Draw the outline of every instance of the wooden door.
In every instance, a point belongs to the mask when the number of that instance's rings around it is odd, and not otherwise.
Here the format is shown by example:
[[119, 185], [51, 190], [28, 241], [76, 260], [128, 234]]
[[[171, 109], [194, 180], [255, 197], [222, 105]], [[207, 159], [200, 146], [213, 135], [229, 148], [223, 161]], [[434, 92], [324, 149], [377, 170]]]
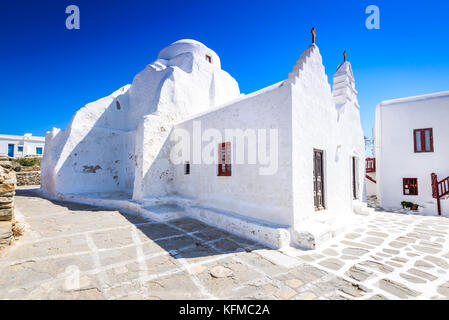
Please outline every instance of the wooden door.
[[352, 157], [352, 177], [353, 195], [353, 199], [357, 199], [357, 177], [356, 162], [356, 158], [354, 157]]
[[324, 181], [323, 158], [323, 151], [319, 150], [314, 150], [313, 173], [314, 202], [315, 210], [317, 211], [325, 209], [324, 198]]

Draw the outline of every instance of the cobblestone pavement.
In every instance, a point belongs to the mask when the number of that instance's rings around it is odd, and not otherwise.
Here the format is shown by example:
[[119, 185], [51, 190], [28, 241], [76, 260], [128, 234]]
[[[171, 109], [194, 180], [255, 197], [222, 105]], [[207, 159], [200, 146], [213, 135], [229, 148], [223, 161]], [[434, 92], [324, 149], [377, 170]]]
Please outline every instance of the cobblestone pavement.
[[78, 204], [49, 201], [38, 196], [35, 190], [17, 190], [16, 202], [18, 218], [26, 223], [26, 233], [15, 245], [0, 252], [0, 299], [392, 299], [449, 299], [449, 218], [414, 216], [384, 212], [376, 212], [367, 217], [362, 217], [344, 233], [328, 242], [325, 247], [314, 251], [302, 251], [294, 249], [271, 250], [253, 242], [229, 234], [191, 219], [186, 218], [168, 223], [157, 223], [135, 216], [101, 208]]

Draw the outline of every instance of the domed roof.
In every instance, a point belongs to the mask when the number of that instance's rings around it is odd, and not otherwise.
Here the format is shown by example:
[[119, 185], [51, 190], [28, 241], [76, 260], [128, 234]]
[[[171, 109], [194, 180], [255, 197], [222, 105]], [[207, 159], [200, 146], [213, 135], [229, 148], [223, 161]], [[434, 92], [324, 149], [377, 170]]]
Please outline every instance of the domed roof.
[[206, 61], [211, 63], [216, 66], [220, 68], [221, 66], [220, 59], [214, 51], [210, 49], [200, 42], [195, 40], [189, 39], [183, 39], [175, 42], [161, 50], [158, 56], [158, 59], [170, 60], [179, 55], [185, 53], [191, 53], [195, 56]]

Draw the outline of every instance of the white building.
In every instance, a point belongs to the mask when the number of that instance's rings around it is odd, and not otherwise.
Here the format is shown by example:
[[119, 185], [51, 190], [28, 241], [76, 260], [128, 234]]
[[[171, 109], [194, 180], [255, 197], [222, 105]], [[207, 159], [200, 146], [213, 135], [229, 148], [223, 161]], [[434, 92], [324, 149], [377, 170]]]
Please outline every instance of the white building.
[[[221, 68], [220, 59], [215, 52], [195, 40], [180, 40], [162, 50], [156, 60], [135, 76], [132, 84], [123, 87], [107, 97], [88, 104], [77, 112], [66, 130], [53, 129], [46, 137], [47, 150], [42, 163], [42, 188], [49, 196], [133, 210], [157, 220], [171, 219], [185, 215], [193, 217], [236, 234], [257, 240], [273, 247], [294, 246], [312, 248], [333, 235], [353, 216], [354, 210], [363, 210], [365, 149], [352, 70], [349, 62], [341, 63], [334, 76], [334, 90], [330, 88], [318, 47], [314, 43], [304, 51], [286, 80], [248, 95], [241, 94], [237, 82]], [[182, 141], [184, 149], [179, 152]]]
[[23, 136], [9, 135], [0, 135], [0, 155], [7, 155], [11, 157], [22, 157], [30, 155], [43, 155], [44, 150], [45, 146], [45, 137], [31, 136], [33, 135], [28, 133]]
[[438, 215], [437, 201], [433, 192], [431, 174], [435, 172], [438, 183], [442, 215], [449, 216], [449, 201], [445, 193], [449, 191], [448, 180], [443, 180], [449, 176], [449, 164], [447, 159], [449, 155], [449, 91], [438, 93], [381, 102], [377, 107], [374, 131], [374, 155], [376, 159], [376, 184], [377, 196], [382, 207], [389, 209], [402, 209], [401, 201], [407, 201], [418, 205], [418, 211], [430, 215]]

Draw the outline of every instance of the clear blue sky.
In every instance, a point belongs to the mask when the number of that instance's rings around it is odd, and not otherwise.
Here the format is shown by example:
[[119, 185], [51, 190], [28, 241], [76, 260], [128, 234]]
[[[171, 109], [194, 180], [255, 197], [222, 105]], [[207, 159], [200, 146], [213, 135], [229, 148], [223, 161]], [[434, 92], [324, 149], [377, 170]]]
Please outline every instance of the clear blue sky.
[[[305, 1], [187, 0], [177, 1], [59, 0], [3, 1], [0, 10], [0, 109], [1, 113], [0, 134], [21, 134], [28, 132], [41, 136], [53, 127], [65, 128], [75, 111], [87, 103], [108, 95], [120, 87], [132, 82], [133, 76], [154, 60], [162, 48], [179, 39], [190, 38], [198, 40], [217, 52], [222, 61], [222, 67], [238, 81], [242, 92], [249, 93], [285, 79], [302, 52], [310, 43], [310, 28], [316, 26], [317, 40], [330, 82], [337, 66], [342, 61], [342, 51], [346, 50], [354, 71], [361, 109], [362, 124], [366, 135], [371, 136], [375, 107], [382, 100], [449, 90], [449, 5], [447, 1], [379, 1]], [[81, 13], [81, 30], [67, 30], [65, 8], [72, 3], [78, 5]], [[365, 26], [365, 9], [370, 3], [380, 7], [380, 30], [368, 30]]]

